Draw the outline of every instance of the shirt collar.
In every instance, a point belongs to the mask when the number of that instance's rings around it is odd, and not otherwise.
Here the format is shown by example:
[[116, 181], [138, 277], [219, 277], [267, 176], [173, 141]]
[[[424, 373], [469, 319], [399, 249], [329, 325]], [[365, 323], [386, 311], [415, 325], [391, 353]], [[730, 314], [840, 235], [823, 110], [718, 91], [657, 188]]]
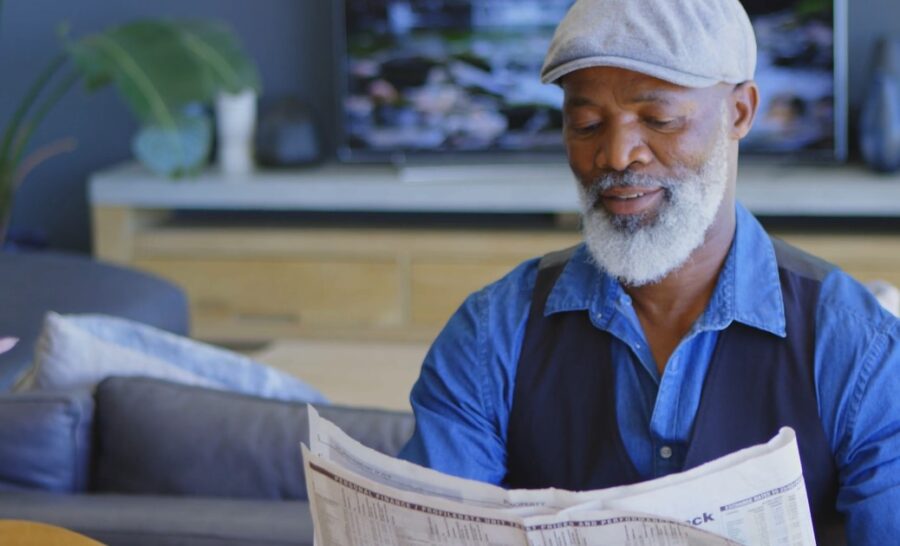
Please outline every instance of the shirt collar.
[[[694, 326], [694, 331], [723, 330], [734, 320], [781, 337], [786, 337], [784, 307], [774, 249], [770, 239], [758, 221], [742, 205], [736, 204], [736, 233], [709, 305]], [[552, 289], [545, 306], [545, 315], [561, 312], [582, 310], [590, 313], [596, 325], [601, 328], [608, 322], [615, 310], [616, 304], [629, 299], [619, 282], [596, 266], [585, 245], [581, 244], [575, 251]]]

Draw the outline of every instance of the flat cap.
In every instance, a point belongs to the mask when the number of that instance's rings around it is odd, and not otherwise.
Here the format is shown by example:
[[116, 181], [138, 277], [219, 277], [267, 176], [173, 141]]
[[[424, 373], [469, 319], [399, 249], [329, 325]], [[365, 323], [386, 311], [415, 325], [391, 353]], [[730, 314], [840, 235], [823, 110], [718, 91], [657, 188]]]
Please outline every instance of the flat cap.
[[577, 0], [557, 28], [542, 70], [541, 78], [544, 83], [551, 83], [574, 71], [590, 67], [606, 66], [622, 68], [645, 74], [685, 87], [707, 87], [720, 83], [736, 84], [753, 79], [757, 61], [757, 45], [751, 22], [739, 0]]

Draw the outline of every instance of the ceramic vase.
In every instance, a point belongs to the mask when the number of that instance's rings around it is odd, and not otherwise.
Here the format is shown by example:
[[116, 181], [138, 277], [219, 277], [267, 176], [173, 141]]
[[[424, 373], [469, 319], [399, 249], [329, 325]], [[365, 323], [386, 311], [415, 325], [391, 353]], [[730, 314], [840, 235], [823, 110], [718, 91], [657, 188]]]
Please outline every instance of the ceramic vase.
[[248, 174], [254, 169], [254, 136], [257, 120], [257, 94], [252, 90], [247, 90], [237, 94], [220, 94], [216, 101], [216, 112], [218, 147], [218, 162], [221, 172], [225, 175], [234, 177]]
[[900, 169], [900, 38], [882, 40], [879, 45], [874, 74], [863, 104], [860, 121], [860, 146], [863, 157], [867, 164], [875, 170], [883, 172], [894, 172]]

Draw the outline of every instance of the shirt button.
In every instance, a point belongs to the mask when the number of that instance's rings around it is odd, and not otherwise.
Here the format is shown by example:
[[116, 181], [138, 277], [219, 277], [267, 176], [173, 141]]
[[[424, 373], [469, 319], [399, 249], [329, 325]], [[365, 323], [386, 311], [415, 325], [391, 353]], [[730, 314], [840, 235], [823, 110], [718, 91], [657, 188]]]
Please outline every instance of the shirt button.
[[662, 459], [666, 459], [666, 460], [671, 458], [673, 454], [671, 447], [667, 446], [662, 446], [659, 451], [659, 454]]

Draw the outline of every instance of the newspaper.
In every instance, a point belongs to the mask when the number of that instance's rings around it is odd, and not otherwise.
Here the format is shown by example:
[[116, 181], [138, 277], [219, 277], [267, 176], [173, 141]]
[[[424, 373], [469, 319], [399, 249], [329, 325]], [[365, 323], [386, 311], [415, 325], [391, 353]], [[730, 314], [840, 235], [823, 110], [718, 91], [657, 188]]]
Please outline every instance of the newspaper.
[[741, 450], [688, 471], [633, 485], [577, 493], [558, 489], [513, 490], [450, 476], [378, 453], [356, 442], [310, 407], [310, 446], [303, 446], [304, 466], [317, 546], [385, 545], [558, 546], [603, 544], [628, 546], [815, 545], [813, 529], [794, 430], [785, 427], [768, 443]]

